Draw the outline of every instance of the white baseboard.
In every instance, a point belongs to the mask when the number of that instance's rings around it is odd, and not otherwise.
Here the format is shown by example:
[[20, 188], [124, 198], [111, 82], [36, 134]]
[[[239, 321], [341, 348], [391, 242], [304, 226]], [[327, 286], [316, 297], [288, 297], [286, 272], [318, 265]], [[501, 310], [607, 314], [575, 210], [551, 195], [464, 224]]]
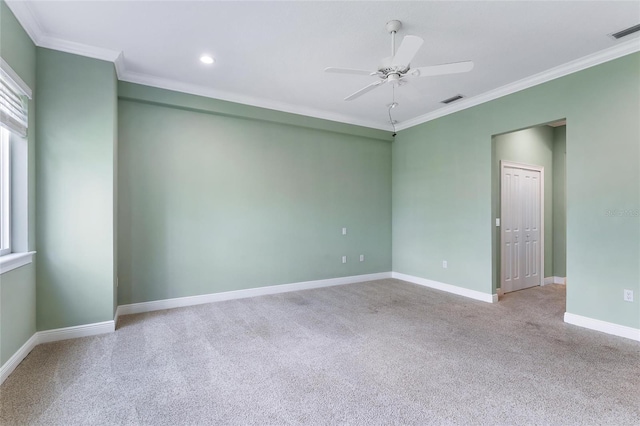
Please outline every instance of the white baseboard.
[[637, 341], [640, 341], [640, 329], [637, 329], [630, 327], [582, 316], [565, 312], [564, 317], [564, 322], [585, 328], [598, 331], [617, 336], [626, 338]]
[[392, 278], [398, 279], [420, 285], [466, 297], [490, 303], [496, 303], [498, 300], [498, 295], [480, 292], [453, 285], [443, 283], [422, 278], [396, 272], [392, 272]]
[[391, 278], [391, 272], [378, 273], [329, 279], [303, 282], [241, 290], [196, 296], [171, 299], [117, 306], [114, 320], [37, 332], [0, 368], [0, 385], [7, 378], [27, 355], [39, 344], [57, 341], [90, 336], [114, 332], [120, 315], [125, 315], [213, 302], [295, 291], [385, 279]]
[[0, 367], [0, 384], [2, 384], [6, 379], [15, 369], [22, 361], [34, 348], [38, 343], [38, 337], [36, 333], [30, 337], [12, 356], [7, 362]]
[[391, 278], [392, 272], [378, 273], [302, 282], [270, 286], [201, 295], [176, 298], [122, 305], [118, 306], [117, 312], [116, 316], [148, 312], [222, 301], [274, 294], [332, 286], [356, 283]]
[[[204, 295], [117, 306], [114, 320], [96, 323], [37, 332], [4, 364], [0, 368], [0, 383], [1, 385], [20, 363], [38, 344], [114, 332], [119, 316], [124, 315], [227, 300], [332, 286], [384, 279], [393, 278], [486, 302], [493, 303], [498, 302], [498, 294], [489, 294], [413, 276], [395, 272], [380, 273], [303, 282]], [[640, 342], [640, 329], [620, 325], [565, 312], [564, 321], [570, 324], [634, 340]]]
[[0, 384], [2, 384], [5, 380], [31, 351], [39, 344], [90, 336], [114, 332], [115, 330], [115, 325], [114, 321], [105, 321], [103, 322], [69, 327], [36, 332], [29, 339], [5, 364], [0, 367]]
[[544, 284], [542, 285], [554, 284], [558, 284], [565, 285], [566, 283], [566, 277], [561, 277], [553, 276], [551, 277], [545, 277], [544, 280]]
[[82, 325], [43, 331], [37, 332], [38, 338], [38, 344], [90, 336], [102, 334], [111, 333], [115, 331], [115, 324], [113, 320], [102, 322]]

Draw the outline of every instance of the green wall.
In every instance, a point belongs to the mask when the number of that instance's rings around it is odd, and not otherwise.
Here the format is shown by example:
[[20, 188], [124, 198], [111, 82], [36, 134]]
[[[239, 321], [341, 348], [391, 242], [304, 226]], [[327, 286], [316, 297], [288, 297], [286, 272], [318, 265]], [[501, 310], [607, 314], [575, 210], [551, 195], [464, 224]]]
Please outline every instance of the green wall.
[[[4, 364], [36, 331], [35, 265], [33, 263], [0, 275], [0, 364]], [[34, 99], [36, 94], [36, 48], [5, 3], [0, 0], [0, 55], [32, 90]], [[35, 102], [33, 98], [29, 103], [29, 128], [27, 140], [28, 180], [28, 250], [35, 250], [35, 235], [35, 127], [36, 117]]]
[[[391, 271], [391, 147], [388, 133], [339, 124], [331, 131], [331, 123], [320, 120], [311, 124], [306, 117], [298, 126], [298, 116], [289, 115], [274, 117], [265, 109], [264, 120], [254, 118], [255, 109], [227, 111], [216, 110], [219, 101], [121, 83], [119, 114], [119, 304], [124, 304], [313, 280]], [[342, 226], [349, 228], [346, 237], [341, 234]], [[346, 264], [341, 263], [341, 255], [349, 256]], [[357, 261], [360, 254], [365, 254], [365, 262]]]
[[566, 277], [566, 126], [561, 126], [554, 129], [553, 168], [553, 173], [554, 177], [553, 184], [553, 276], [558, 277]]
[[114, 65], [110, 63], [42, 48], [37, 48], [38, 113], [36, 124], [38, 132], [37, 180], [37, 199], [40, 213], [37, 218], [38, 234], [37, 255], [37, 328], [43, 330], [113, 320], [114, 276], [114, 163], [116, 82]]
[[[623, 289], [628, 288], [640, 295], [640, 217], [631, 215], [611, 217], [606, 210], [640, 210], [640, 84], [640, 53], [636, 53], [399, 132], [393, 148], [393, 270], [491, 294], [496, 273], [491, 259], [495, 238], [491, 198], [491, 136], [567, 118], [567, 267], [567, 312], [640, 329], [639, 297], [633, 303], [623, 301]], [[442, 259], [450, 261], [448, 270], [441, 267]]]
[[324, 130], [331, 132], [389, 141], [393, 140], [391, 132], [337, 122], [296, 114], [289, 113], [194, 95], [125, 82], [119, 82], [118, 95], [120, 99], [135, 100], [160, 105], [170, 106], [196, 112], [206, 112], [223, 117], [232, 117], [248, 119], [258, 121], [284, 124], [304, 129]]
[[[552, 127], [546, 126], [539, 126], [531, 128], [499, 135], [493, 137], [492, 201], [493, 213], [493, 218], [501, 218], [500, 177], [500, 161], [508, 161], [544, 167], [544, 245], [544, 277], [552, 277], [553, 265], [553, 208], [552, 204], [553, 196], [553, 154], [554, 132]], [[501, 262], [500, 227], [494, 227], [494, 267], [496, 272], [495, 276], [496, 282], [494, 288], [500, 287], [500, 268]]]

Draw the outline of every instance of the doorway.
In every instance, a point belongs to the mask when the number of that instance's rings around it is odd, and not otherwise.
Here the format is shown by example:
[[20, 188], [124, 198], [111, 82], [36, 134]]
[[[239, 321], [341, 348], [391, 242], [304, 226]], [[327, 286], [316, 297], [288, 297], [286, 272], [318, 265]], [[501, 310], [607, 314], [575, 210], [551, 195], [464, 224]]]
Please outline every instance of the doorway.
[[[491, 223], [493, 246], [493, 275], [494, 291], [500, 298], [506, 293], [541, 285], [566, 284], [566, 120], [553, 122], [492, 136], [492, 213], [495, 223]], [[507, 195], [514, 204], [509, 208], [512, 214], [525, 214], [529, 216], [518, 216], [517, 223], [510, 219], [509, 212], [503, 210], [503, 198]], [[502, 185], [511, 185], [505, 192]], [[506, 170], [508, 177], [502, 176]], [[538, 198], [530, 197], [538, 194]]]

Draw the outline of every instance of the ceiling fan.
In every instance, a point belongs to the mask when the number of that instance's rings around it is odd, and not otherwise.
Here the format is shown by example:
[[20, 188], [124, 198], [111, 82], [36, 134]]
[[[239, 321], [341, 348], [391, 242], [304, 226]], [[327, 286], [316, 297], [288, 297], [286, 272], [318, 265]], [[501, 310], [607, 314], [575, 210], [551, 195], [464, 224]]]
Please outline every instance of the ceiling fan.
[[424, 42], [422, 38], [410, 35], [405, 36], [396, 52], [395, 45], [395, 35], [403, 24], [397, 20], [391, 20], [386, 25], [387, 31], [391, 34], [392, 42], [391, 56], [383, 59], [382, 63], [377, 71], [370, 71], [355, 69], [328, 67], [324, 71], [330, 73], [349, 74], [377, 76], [378, 80], [348, 96], [343, 100], [348, 101], [355, 99], [372, 90], [386, 83], [390, 83], [398, 86], [406, 83], [407, 77], [424, 77], [460, 73], [471, 71], [475, 64], [471, 61], [467, 61], [438, 65], [412, 68], [410, 63]]

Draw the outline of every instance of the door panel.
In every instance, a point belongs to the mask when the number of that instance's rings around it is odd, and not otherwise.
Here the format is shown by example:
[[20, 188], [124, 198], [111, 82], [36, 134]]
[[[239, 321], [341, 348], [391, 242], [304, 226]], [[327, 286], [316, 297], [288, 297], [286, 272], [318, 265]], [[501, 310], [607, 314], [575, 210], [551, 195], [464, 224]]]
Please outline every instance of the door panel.
[[541, 232], [541, 200], [542, 194], [541, 171], [517, 167], [505, 166], [502, 170], [501, 191], [502, 215], [502, 258], [501, 285], [504, 292], [514, 291], [538, 285], [542, 283], [541, 268], [542, 255]]

